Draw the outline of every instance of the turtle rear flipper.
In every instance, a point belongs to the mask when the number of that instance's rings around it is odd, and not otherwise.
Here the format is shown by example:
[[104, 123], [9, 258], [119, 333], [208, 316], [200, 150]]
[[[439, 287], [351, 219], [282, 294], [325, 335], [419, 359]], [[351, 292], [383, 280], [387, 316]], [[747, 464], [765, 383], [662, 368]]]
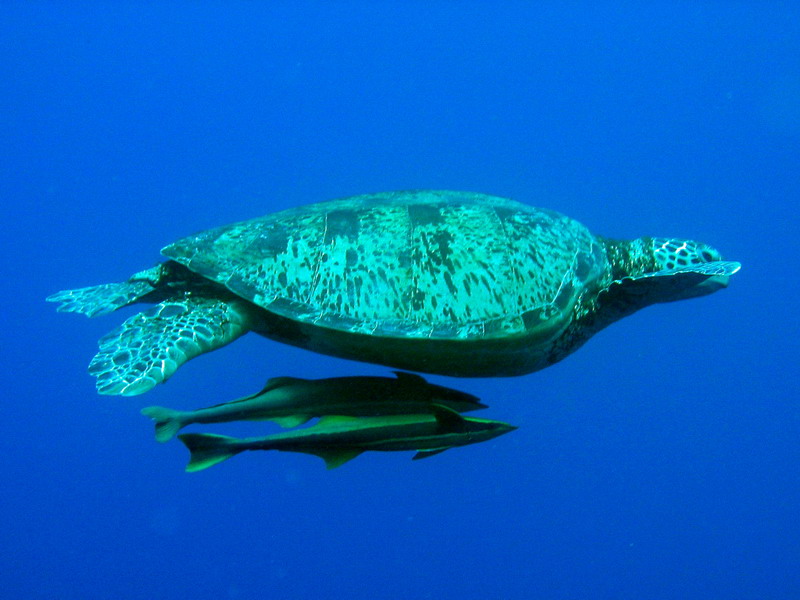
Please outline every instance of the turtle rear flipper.
[[165, 273], [169, 272], [164, 264], [160, 264], [133, 275], [129, 280], [124, 282], [104, 284], [77, 289], [60, 291], [46, 298], [47, 301], [63, 303], [56, 310], [60, 312], [72, 312], [81, 313], [91, 317], [107, 314], [125, 306], [138, 302], [158, 288]]
[[232, 342], [250, 329], [247, 308], [241, 303], [191, 296], [165, 301], [130, 318], [99, 341], [100, 350], [89, 365], [89, 373], [97, 377], [96, 385], [100, 394], [138, 395], [165, 381], [184, 363], [194, 357]]
[[732, 261], [712, 261], [653, 272], [621, 279], [613, 282], [600, 296], [600, 301], [606, 305], [616, 303], [629, 306], [635, 310], [656, 303], [668, 302], [707, 295], [727, 286], [729, 277], [737, 272], [741, 267], [740, 263]]
[[105, 284], [77, 289], [60, 291], [46, 298], [47, 301], [62, 303], [56, 308], [60, 312], [70, 312], [81, 313], [91, 317], [107, 314], [125, 306], [134, 303], [155, 289], [150, 282], [145, 280], [130, 280], [125, 282]]

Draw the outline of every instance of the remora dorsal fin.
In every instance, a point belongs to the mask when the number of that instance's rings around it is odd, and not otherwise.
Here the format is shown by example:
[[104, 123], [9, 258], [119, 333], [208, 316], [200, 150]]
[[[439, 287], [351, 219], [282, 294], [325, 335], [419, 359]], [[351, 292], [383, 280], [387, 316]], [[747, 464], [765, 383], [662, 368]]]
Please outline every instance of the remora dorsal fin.
[[432, 404], [430, 410], [436, 419], [439, 426], [449, 431], [458, 432], [463, 432], [468, 430], [468, 422], [457, 412], [445, 406], [438, 404]]
[[402, 371], [396, 371], [396, 370], [392, 372], [397, 376], [397, 381], [403, 384], [419, 386], [420, 385], [428, 385], [427, 380], [423, 376], [413, 373]]
[[226, 403], [221, 403], [207, 408], [214, 408], [226, 405], [252, 400], [272, 390], [292, 384], [307, 381], [305, 379], [286, 376], [277, 377], [268, 379], [263, 388], [257, 392]]
[[263, 388], [257, 393], [250, 397], [254, 397], [275, 389], [300, 382], [307, 381], [305, 379], [288, 376], [281, 376], [268, 379]]

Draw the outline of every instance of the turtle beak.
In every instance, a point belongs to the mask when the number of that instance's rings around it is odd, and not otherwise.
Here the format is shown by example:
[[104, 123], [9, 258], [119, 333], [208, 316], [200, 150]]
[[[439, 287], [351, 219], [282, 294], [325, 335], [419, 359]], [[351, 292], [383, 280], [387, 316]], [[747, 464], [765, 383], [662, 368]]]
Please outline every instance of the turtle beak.
[[741, 264], [733, 261], [715, 261], [712, 263], [704, 263], [704, 268], [713, 264], [717, 272], [711, 276], [696, 284], [693, 289], [694, 293], [690, 296], [696, 297], [706, 295], [727, 287], [731, 276], [738, 272], [741, 268]]
[[713, 276], [696, 285], [695, 289], [698, 293], [695, 295], [700, 296], [710, 294], [719, 290], [727, 287], [730, 279], [730, 276]]

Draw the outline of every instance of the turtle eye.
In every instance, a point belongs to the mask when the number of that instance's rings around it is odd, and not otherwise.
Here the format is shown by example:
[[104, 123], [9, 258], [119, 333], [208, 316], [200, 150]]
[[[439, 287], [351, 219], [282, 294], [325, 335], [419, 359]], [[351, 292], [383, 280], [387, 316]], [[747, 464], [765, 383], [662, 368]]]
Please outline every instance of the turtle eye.
[[706, 250], [704, 250], [701, 254], [701, 256], [703, 260], [703, 262], [711, 262], [715, 259], [714, 258], [710, 252]]

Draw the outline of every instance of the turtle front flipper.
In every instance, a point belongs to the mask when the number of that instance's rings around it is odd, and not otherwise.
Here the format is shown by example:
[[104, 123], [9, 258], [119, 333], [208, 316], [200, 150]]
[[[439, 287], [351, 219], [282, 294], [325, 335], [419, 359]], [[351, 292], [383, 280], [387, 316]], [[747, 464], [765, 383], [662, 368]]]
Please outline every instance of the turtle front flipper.
[[168, 300], [130, 318], [99, 341], [100, 350], [89, 365], [89, 373], [97, 377], [96, 384], [99, 394], [132, 396], [144, 393], [166, 380], [184, 363], [194, 357], [226, 345], [250, 330], [250, 310], [244, 303], [188, 295], [180, 299]]

